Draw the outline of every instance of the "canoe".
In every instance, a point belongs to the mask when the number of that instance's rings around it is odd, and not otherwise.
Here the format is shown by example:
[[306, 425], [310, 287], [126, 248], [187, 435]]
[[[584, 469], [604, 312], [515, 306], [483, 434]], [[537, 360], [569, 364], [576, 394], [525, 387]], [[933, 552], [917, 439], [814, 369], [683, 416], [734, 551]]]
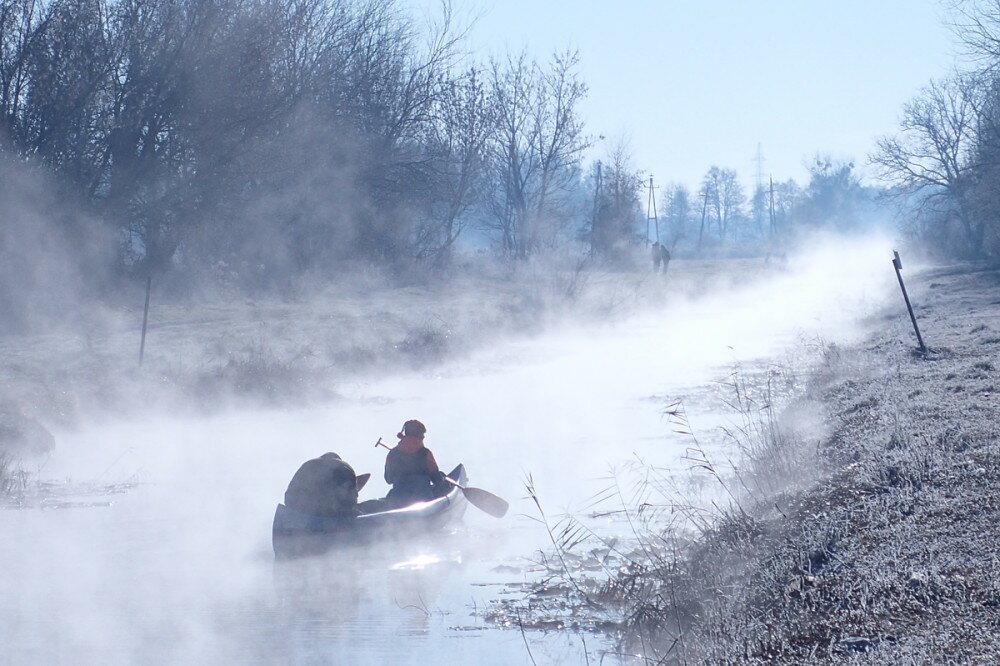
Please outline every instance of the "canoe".
[[[461, 519], [468, 505], [463, 492], [457, 487], [453, 487], [446, 495], [432, 500], [417, 503], [401, 508], [356, 516], [336, 517], [317, 516], [300, 512], [281, 504], [277, 505], [272, 526], [272, 544], [277, 560], [320, 554], [339, 544], [348, 545], [397, 536], [410, 537], [437, 531]], [[463, 486], [468, 482], [464, 466], [460, 464], [447, 476]]]

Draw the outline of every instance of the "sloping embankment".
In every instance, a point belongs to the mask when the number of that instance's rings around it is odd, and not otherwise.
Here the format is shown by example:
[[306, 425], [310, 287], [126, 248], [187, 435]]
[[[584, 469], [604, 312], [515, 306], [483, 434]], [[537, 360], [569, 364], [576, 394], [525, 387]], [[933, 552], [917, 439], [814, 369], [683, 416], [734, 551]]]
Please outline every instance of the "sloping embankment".
[[932, 351], [926, 358], [913, 353], [913, 334], [901, 302], [899, 316], [887, 315], [882, 334], [857, 347], [835, 350], [813, 392], [826, 405], [833, 432], [820, 448], [820, 462], [828, 472], [806, 492], [772, 498], [770, 515], [726, 520], [696, 546], [695, 557], [670, 574], [679, 597], [667, 626], [642, 651], [657, 662], [769, 663], [858, 662], [880, 664], [921, 663], [1000, 663], [1000, 556], [997, 552], [1000, 530], [1000, 340], [1000, 271], [965, 268], [933, 271], [911, 279], [921, 330]]

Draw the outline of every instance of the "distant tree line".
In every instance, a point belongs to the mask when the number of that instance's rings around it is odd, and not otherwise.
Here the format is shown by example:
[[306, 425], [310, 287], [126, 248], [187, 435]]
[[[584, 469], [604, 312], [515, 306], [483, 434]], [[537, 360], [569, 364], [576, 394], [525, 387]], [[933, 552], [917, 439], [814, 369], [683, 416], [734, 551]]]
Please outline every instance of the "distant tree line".
[[961, 0], [956, 3], [952, 26], [972, 64], [968, 69], [931, 82], [904, 107], [899, 132], [880, 139], [871, 159], [880, 169], [904, 213], [908, 228], [929, 247], [953, 256], [997, 260], [1000, 256], [1000, 0]]
[[[585, 166], [584, 155], [594, 143], [579, 112], [587, 91], [577, 54], [563, 51], [539, 62], [522, 50], [474, 62], [462, 54], [463, 31], [445, 0], [437, 17], [423, 25], [414, 21], [400, 0], [0, 0], [0, 168], [42, 172], [68, 210], [57, 217], [59, 233], [102, 258], [95, 244], [111, 250], [113, 267], [126, 274], [211, 274], [255, 288], [278, 284], [290, 276], [336, 274], [363, 261], [405, 272], [415, 262], [446, 268], [460, 245], [472, 242], [514, 262], [566, 245], [600, 263], [628, 264], [636, 247], [658, 239], [680, 255], [778, 252], [798, 231], [818, 227], [855, 230], [876, 210], [877, 191], [862, 184], [852, 162], [817, 156], [803, 187], [791, 180], [760, 183], [748, 195], [734, 170], [713, 165], [695, 192], [675, 183], [656, 184], [658, 227], [648, 225], [648, 176], [634, 166], [627, 140], [609, 141], [601, 158]], [[923, 231], [961, 237], [970, 254], [995, 252], [988, 220], [1000, 201], [991, 197], [999, 117], [994, 77], [1000, 9], [969, 11], [965, 35], [984, 60], [983, 70], [932, 86], [907, 112], [911, 120], [900, 138], [884, 140], [880, 159], [901, 196], [920, 205]], [[919, 141], [947, 138], [930, 153]]]
[[520, 260], [567, 237], [579, 237], [583, 202], [582, 154], [588, 144], [578, 106], [587, 92], [575, 53], [558, 53], [543, 63], [517, 52], [472, 65], [459, 56], [462, 31], [446, 2], [436, 23], [418, 26], [396, 0], [0, 0], [0, 159], [53, 173], [67, 197], [79, 202], [114, 231], [119, 268], [144, 274], [180, 267], [216, 271], [260, 284], [309, 271], [336, 271], [359, 260], [393, 266], [415, 259], [446, 265], [458, 238], [472, 227], [501, 255]]
[[728, 254], [765, 254], [785, 252], [797, 237], [812, 230], [826, 229], [844, 232], [860, 231], [871, 227], [882, 215], [881, 189], [863, 184], [853, 162], [817, 154], [809, 165], [809, 182], [803, 187], [792, 179], [776, 182], [770, 180], [756, 184], [749, 198], [736, 170], [717, 166], [710, 167], [695, 192], [680, 184], [668, 184], [659, 199], [660, 241], [679, 252], [697, 255]]

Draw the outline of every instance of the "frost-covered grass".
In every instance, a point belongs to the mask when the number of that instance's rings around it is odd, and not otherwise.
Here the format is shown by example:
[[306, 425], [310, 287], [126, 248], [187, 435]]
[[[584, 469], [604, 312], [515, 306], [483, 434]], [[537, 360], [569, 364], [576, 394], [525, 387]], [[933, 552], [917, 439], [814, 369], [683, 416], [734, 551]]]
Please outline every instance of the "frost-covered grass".
[[358, 373], [382, 374], [430, 365], [502, 339], [534, 334], [557, 322], [620, 317], [645, 307], [660, 306], [668, 298], [706, 289], [708, 284], [727, 283], [761, 268], [759, 260], [740, 267], [712, 262], [674, 262], [669, 281], [642, 269], [615, 271], [559, 258], [509, 266], [487, 261], [457, 267], [449, 276], [400, 283], [364, 274], [293, 295], [248, 296], [235, 293], [192, 293], [170, 297], [153, 288], [143, 364], [138, 363], [143, 296], [142, 284], [118, 300], [123, 305], [91, 304], [69, 323], [0, 337], [0, 400], [8, 399], [44, 424], [72, 424], [81, 414], [149, 409], [214, 409], [234, 401], [264, 404], [296, 404], [335, 397], [338, 383]]
[[[624, 656], [642, 654], [654, 663], [661, 658], [692, 653], [692, 629], [710, 613], [720, 612], [702, 600], [704, 590], [713, 588], [712, 570], [699, 570], [692, 554], [703, 543], [718, 540], [739, 553], [760, 534], [762, 517], [771, 512], [774, 497], [802, 487], [817, 475], [815, 439], [810, 447], [804, 443], [806, 435], [778, 413], [792, 399], [797, 380], [790, 369], [771, 367], [761, 372], [735, 370], [720, 389], [734, 419], [711, 446], [701, 443], [679, 402], [666, 406], [665, 413], [676, 432], [689, 443], [684, 458], [688, 467], [687, 478], [643, 460], [609, 478], [609, 486], [592, 498], [584, 516], [547, 517], [529, 478], [526, 489], [537, 505], [539, 519], [550, 536], [552, 551], [539, 562], [549, 574], [528, 593], [523, 608], [509, 602], [493, 613], [502, 622], [516, 614], [522, 627], [547, 628], [565, 614], [587, 629], [614, 633]], [[598, 531], [593, 518], [613, 517], [620, 530], [610, 535]], [[553, 590], [562, 594], [562, 604], [550, 603]], [[718, 595], [728, 594], [723, 587], [717, 587]]]

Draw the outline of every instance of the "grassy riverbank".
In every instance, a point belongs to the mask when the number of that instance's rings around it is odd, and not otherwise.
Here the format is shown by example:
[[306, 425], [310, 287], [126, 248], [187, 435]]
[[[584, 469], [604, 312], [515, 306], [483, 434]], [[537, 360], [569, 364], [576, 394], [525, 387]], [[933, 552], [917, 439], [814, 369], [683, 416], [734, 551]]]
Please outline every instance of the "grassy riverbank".
[[[829, 432], [816, 448], [767, 428], [743, 466], [747, 476], [729, 483], [754, 492], [737, 492], [723, 515], [679, 556], [666, 545], [678, 542], [664, 537], [659, 554], [625, 570], [600, 589], [604, 599], [620, 602], [626, 619], [620, 630], [627, 651], [655, 663], [811, 663], [816, 661], [877, 663], [996, 663], [1000, 658], [1000, 560], [996, 552], [1000, 507], [1000, 317], [1000, 271], [961, 267], [929, 271], [910, 280], [923, 334], [932, 351], [925, 356], [914, 352], [913, 333], [902, 306], [875, 323], [882, 332], [853, 348], [828, 347], [822, 367], [811, 382], [808, 398], [823, 404]], [[762, 474], [772, 476], [775, 460], [783, 464], [786, 483], [754, 483]]]
[[633, 270], [609, 271], [563, 259], [508, 266], [485, 260], [459, 268], [446, 280], [412, 280], [405, 285], [378, 274], [358, 275], [311, 293], [253, 298], [219, 292], [168, 298], [153, 289], [143, 365], [138, 364], [143, 296], [141, 285], [118, 299], [126, 305], [88, 304], [49, 326], [36, 323], [34, 330], [0, 335], [0, 450], [14, 457], [44, 454], [57, 444], [45, 429], [72, 426], [81, 419], [111, 417], [146, 411], [215, 411], [231, 407], [287, 407], [336, 399], [339, 385], [363, 375], [384, 375], [427, 368], [505, 339], [529, 336], [557, 326], [613, 321], [645, 308], [662, 307], [670, 298], [689, 296], [775, 270], [758, 259], [734, 261], [676, 261], [667, 276], [653, 275], [643, 263]]
[[[612, 633], [626, 662], [660, 664], [713, 663], [997, 663], [1000, 659], [1000, 559], [995, 552], [1000, 514], [1000, 299], [1000, 271], [960, 265], [909, 276], [909, 286], [929, 353], [919, 355], [903, 302], [867, 323], [874, 334], [852, 347], [825, 343], [816, 366], [740, 370], [722, 390], [737, 419], [724, 435], [728, 445], [702, 444], [679, 403], [665, 409], [686, 442], [688, 475], [640, 461], [630, 478], [617, 478], [589, 517], [548, 517], [538, 508], [552, 538], [553, 552], [544, 554], [522, 600], [509, 596], [488, 613], [499, 623], [524, 630]], [[626, 534], [601, 535], [594, 518], [614, 517]]]

